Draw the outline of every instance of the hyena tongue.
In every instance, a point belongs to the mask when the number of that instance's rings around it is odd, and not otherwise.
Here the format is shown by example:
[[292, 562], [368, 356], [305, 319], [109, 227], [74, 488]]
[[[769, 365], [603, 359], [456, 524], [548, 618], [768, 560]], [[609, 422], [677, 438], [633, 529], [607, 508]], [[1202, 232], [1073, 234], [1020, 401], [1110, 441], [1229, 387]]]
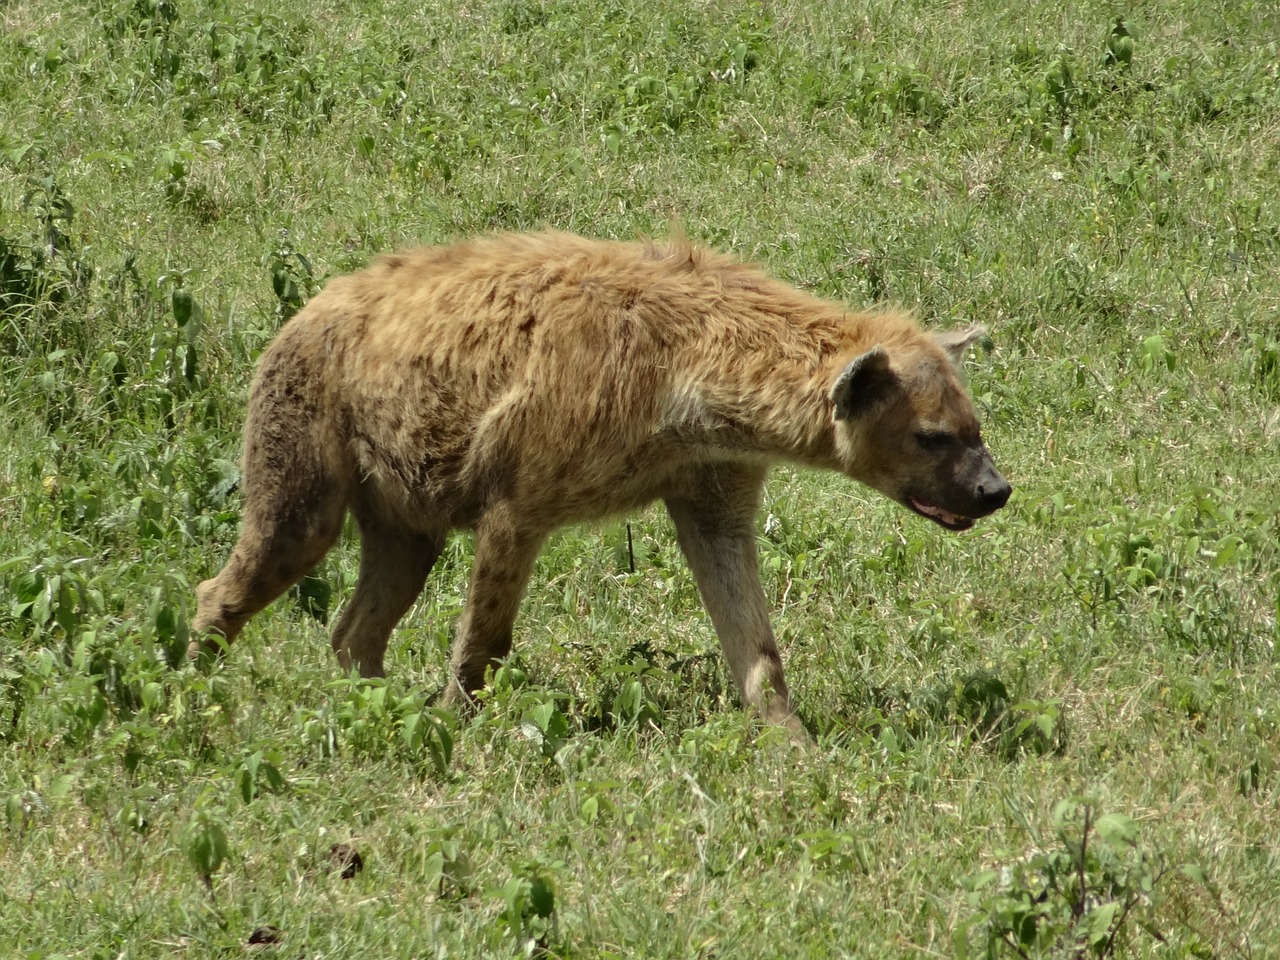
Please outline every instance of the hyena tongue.
[[966, 527], [972, 524], [972, 520], [945, 510], [937, 506], [923, 501], [916, 497], [910, 497], [911, 504], [919, 513], [937, 521], [945, 526], [955, 528]]

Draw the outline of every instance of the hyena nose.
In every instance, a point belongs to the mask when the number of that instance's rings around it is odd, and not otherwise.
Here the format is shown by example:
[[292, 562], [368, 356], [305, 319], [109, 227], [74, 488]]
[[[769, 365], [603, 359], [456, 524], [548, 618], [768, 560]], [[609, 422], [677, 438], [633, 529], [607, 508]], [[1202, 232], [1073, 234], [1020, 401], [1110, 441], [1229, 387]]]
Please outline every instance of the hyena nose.
[[977, 486], [976, 493], [978, 500], [988, 512], [993, 512], [1003, 507], [1011, 496], [1012, 488], [1008, 481], [996, 473], [994, 478]]

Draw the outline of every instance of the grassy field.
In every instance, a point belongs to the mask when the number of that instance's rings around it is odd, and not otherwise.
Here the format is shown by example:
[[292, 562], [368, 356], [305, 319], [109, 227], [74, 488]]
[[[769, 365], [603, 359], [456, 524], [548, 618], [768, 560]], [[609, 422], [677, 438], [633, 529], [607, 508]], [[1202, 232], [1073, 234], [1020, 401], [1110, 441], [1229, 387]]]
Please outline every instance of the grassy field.
[[[0, 24], [0, 953], [23, 958], [282, 957], [1280, 957], [1280, 8], [1269, 0], [771, 2], [328, 0], [3, 0]], [[385, 685], [343, 679], [329, 651], [325, 624], [353, 585], [359, 545], [352, 534], [299, 589], [254, 621], [225, 664], [203, 674], [181, 663], [194, 584], [218, 569], [238, 531], [237, 440], [252, 363], [282, 322], [326, 280], [392, 247], [544, 225], [607, 237], [664, 236], [675, 219], [692, 235], [828, 297], [911, 304], [929, 325], [988, 324], [969, 374], [991, 447], [1016, 488], [1008, 509], [955, 537], [836, 477], [776, 472], [758, 532], [762, 566], [794, 694], [817, 745], [799, 752], [743, 717], [665, 514], [656, 510], [556, 536], [543, 555], [517, 627], [517, 649], [476, 717], [462, 720], [431, 707], [464, 593], [471, 544], [456, 538], [392, 642]]]

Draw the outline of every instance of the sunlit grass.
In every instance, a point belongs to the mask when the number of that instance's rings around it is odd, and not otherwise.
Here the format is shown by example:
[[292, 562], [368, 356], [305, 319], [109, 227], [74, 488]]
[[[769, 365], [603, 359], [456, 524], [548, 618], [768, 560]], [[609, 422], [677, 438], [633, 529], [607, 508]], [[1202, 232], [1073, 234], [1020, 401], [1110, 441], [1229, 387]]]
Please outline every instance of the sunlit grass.
[[[256, 928], [278, 927], [280, 956], [898, 957], [908, 955], [1267, 956], [1280, 932], [1280, 852], [1272, 836], [1277, 787], [1280, 582], [1280, 284], [1278, 13], [1273, 4], [851, 4], [395, 3], [280, 5], [50, 0], [0, 10], [0, 637], [1, 931], [24, 957], [204, 957], [242, 953]], [[945, 534], [839, 478], [777, 470], [759, 524], [761, 571], [799, 709], [818, 743], [799, 753], [742, 715], [665, 515], [658, 509], [554, 536], [540, 559], [517, 629], [517, 652], [474, 719], [432, 709], [466, 587], [470, 543], [454, 539], [392, 642], [385, 686], [340, 677], [321, 620], [340, 609], [355, 578], [359, 544], [349, 535], [304, 588], [254, 620], [225, 663], [205, 675], [181, 664], [194, 584], [220, 567], [238, 531], [237, 438], [252, 364], [282, 321], [329, 278], [395, 246], [540, 225], [617, 238], [665, 234], [672, 224], [828, 297], [910, 304], [928, 325], [987, 324], [968, 374], [990, 447], [1016, 487], [1011, 505], [964, 537]], [[358, 849], [364, 869], [344, 879], [330, 851], [338, 843]], [[1057, 864], [1071, 877], [1039, 897]]]

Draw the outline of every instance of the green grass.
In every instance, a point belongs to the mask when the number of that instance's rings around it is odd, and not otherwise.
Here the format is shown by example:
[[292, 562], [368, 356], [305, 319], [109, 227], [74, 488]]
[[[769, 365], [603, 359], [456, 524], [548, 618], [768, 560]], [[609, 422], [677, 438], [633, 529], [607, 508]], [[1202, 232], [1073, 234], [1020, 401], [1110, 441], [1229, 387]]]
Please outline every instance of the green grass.
[[[258, 926], [279, 927], [278, 957], [572, 956], [576, 957], [1275, 956], [1280, 942], [1280, 664], [1280, 69], [1280, 9], [1270, 2], [856, 3], [393, 2], [252, 4], [162, 0], [0, 3], [0, 500], [0, 930], [17, 957], [238, 957]], [[928, 324], [986, 323], [992, 332], [970, 371], [991, 447], [1017, 489], [1009, 507], [967, 536], [950, 536], [836, 477], [775, 473], [760, 528], [761, 561], [794, 693], [818, 745], [798, 753], [743, 718], [666, 518], [657, 510], [556, 536], [541, 559], [518, 625], [517, 653], [474, 720], [434, 711], [471, 547], [457, 538], [393, 640], [386, 686], [341, 678], [320, 621], [349, 595], [359, 547], [349, 536], [300, 590], [254, 621], [226, 663], [206, 675], [181, 665], [194, 583], [218, 569], [237, 533], [236, 460], [247, 378], [278, 324], [326, 280], [393, 246], [541, 225], [618, 238], [665, 233], [674, 218], [693, 235], [828, 297], [912, 304]], [[329, 860], [333, 844], [356, 847], [365, 868], [348, 879]]]

